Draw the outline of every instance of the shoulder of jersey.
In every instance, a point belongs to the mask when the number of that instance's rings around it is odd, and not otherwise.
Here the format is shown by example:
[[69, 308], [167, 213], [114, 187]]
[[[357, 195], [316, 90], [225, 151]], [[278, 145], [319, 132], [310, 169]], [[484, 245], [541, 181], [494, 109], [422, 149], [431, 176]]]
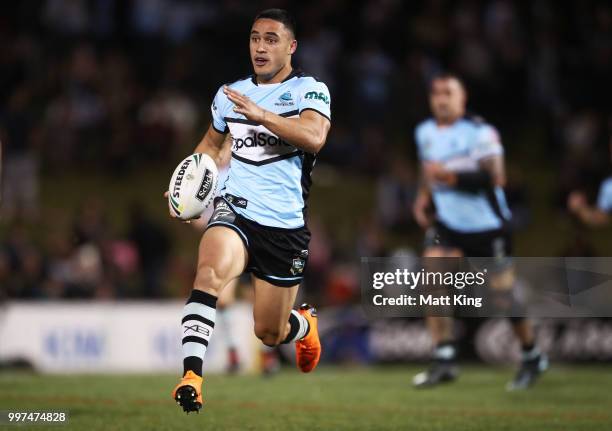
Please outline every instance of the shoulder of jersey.
[[302, 88], [307, 89], [308, 87], [318, 83], [325, 86], [325, 83], [316, 77], [311, 75], [309, 75], [303, 72], [299, 71], [284, 82], [290, 83], [291, 86], [296, 89], [300, 89]]
[[484, 117], [478, 114], [474, 113], [468, 113], [464, 115], [463, 120], [467, 121], [475, 125], [479, 125], [486, 124], [486, 121]]
[[463, 121], [464, 121], [468, 124], [478, 129], [485, 127], [490, 128], [495, 128], [485, 120], [485, 118], [477, 114], [468, 114], [463, 117]]
[[253, 75], [248, 75], [248, 76], [241, 78], [229, 83], [224, 84], [231, 88], [239, 90], [245, 87], [247, 87], [253, 84]]
[[319, 82], [324, 84], [324, 82], [315, 76], [307, 74], [303, 72], [299, 72], [295, 74], [293, 78], [297, 78], [298, 82], [310, 83], [315, 82]]
[[231, 104], [229, 100], [226, 95], [222, 91], [223, 86], [227, 86], [237, 91], [241, 92], [245, 92], [252, 84], [251, 80], [252, 76], [248, 76], [243, 78], [242, 78], [235, 81], [223, 84], [219, 89], [217, 93], [220, 97], [218, 105], [217, 105], [222, 115], [226, 115], [225, 111]]
[[417, 124], [416, 128], [415, 129], [416, 133], [422, 133], [433, 126], [435, 123], [432, 117], [430, 117], [426, 119]]
[[602, 187], [612, 189], [612, 176], [609, 176], [603, 180]]

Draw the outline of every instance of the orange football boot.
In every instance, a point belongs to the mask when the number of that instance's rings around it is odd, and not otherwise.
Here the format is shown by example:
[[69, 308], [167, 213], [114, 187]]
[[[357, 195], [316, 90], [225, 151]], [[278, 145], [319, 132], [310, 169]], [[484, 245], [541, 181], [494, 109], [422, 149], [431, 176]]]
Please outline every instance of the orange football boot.
[[203, 404], [201, 387], [203, 382], [203, 378], [199, 376], [190, 369], [182, 378], [180, 382], [172, 392], [172, 396], [187, 414], [192, 411], [199, 412]]
[[317, 314], [315, 308], [307, 304], [303, 304], [297, 311], [308, 321], [310, 328], [308, 334], [302, 339], [296, 341], [296, 350], [297, 366], [302, 372], [307, 373], [313, 370], [317, 365], [320, 359], [321, 353], [321, 344], [319, 338], [317, 324]]

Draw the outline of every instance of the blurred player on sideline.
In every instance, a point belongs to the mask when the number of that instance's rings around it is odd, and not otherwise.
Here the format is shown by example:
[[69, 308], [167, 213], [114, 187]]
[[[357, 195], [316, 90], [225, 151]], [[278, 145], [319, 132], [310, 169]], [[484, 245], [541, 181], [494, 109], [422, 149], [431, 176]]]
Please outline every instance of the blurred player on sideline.
[[[419, 124], [414, 134], [422, 167], [422, 179], [413, 209], [415, 220], [426, 232], [424, 257], [495, 257], [500, 266], [489, 278], [489, 288], [495, 302], [509, 315], [521, 315], [520, 305], [513, 295], [514, 277], [512, 265], [508, 258], [511, 252], [511, 236], [509, 230], [510, 211], [507, 206], [503, 189], [506, 181], [503, 148], [497, 130], [479, 118], [466, 116], [467, 93], [461, 80], [454, 75], [446, 74], [433, 79], [430, 89], [430, 106], [434, 117]], [[453, 331], [453, 318], [427, 316], [426, 322], [434, 343], [433, 363], [429, 369], [414, 376], [413, 383], [418, 387], [427, 387], [454, 380], [458, 376], [457, 355]], [[522, 363], [513, 381], [508, 384], [508, 389], [524, 389], [531, 385], [547, 366], [547, 360], [535, 344], [533, 325], [527, 318], [515, 317], [510, 319], [514, 332], [522, 345]], [[431, 216], [430, 208], [433, 200], [435, 217]]]
[[205, 353], [215, 326], [217, 299], [225, 286], [244, 272], [251, 272], [255, 301], [254, 306], [255, 334], [268, 346], [295, 342], [298, 368], [304, 372], [311, 372], [319, 362], [321, 351], [315, 309], [305, 304], [297, 310], [292, 309], [308, 258], [309, 231], [305, 223], [307, 200], [315, 158], [325, 143], [331, 123], [330, 96], [325, 84], [292, 68], [291, 59], [297, 48], [294, 20], [285, 10], [269, 9], [257, 15], [250, 30], [250, 53], [254, 75], [220, 87], [211, 106], [213, 122], [194, 152], [209, 154], [218, 165], [226, 135], [230, 132], [232, 139], [232, 159], [228, 178], [221, 192], [223, 196], [215, 198], [215, 208], [200, 244], [197, 271], [192, 292], [183, 311], [183, 377], [171, 394], [185, 412], [198, 411], [202, 406], [202, 367]]
[[[585, 224], [596, 227], [609, 225], [612, 220], [611, 216], [612, 212], [612, 175], [601, 183], [597, 198], [597, 202], [595, 206], [589, 206], [586, 195], [580, 191], [574, 191], [569, 195], [567, 204], [570, 212], [574, 214]], [[610, 150], [612, 155], [612, 144], [611, 142]]]

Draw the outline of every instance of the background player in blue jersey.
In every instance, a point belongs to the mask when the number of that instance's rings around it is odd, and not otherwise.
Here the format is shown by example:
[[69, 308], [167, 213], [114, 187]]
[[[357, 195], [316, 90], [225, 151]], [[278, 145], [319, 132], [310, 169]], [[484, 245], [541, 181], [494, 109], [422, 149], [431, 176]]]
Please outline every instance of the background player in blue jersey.
[[[503, 149], [497, 130], [481, 119], [466, 117], [467, 94], [461, 80], [452, 75], [442, 75], [432, 80], [430, 91], [430, 106], [434, 117], [418, 125], [415, 136], [422, 167], [422, 179], [413, 209], [415, 219], [426, 232], [424, 256], [429, 258], [450, 257], [495, 257], [500, 266], [490, 278], [489, 287], [496, 303], [509, 316], [521, 315], [520, 305], [513, 295], [514, 277], [512, 266], [508, 258], [511, 251], [511, 240], [508, 225], [511, 215], [506, 203], [503, 187], [506, 182]], [[424, 387], [455, 379], [458, 373], [453, 330], [453, 318], [428, 316], [427, 324], [435, 345], [432, 367], [414, 377], [416, 387]], [[532, 324], [524, 317], [511, 318], [513, 329], [522, 346], [523, 355], [521, 368], [509, 386], [509, 390], [527, 388], [546, 367], [546, 359], [536, 346]], [[431, 202], [436, 210], [431, 213]]]
[[225, 286], [244, 272], [250, 272], [255, 293], [254, 308], [254, 333], [268, 346], [295, 341], [298, 367], [304, 372], [312, 371], [319, 361], [321, 350], [317, 329], [316, 311], [305, 304], [298, 310], [292, 309], [308, 258], [309, 233], [305, 218], [310, 178], [316, 155], [325, 143], [330, 126], [330, 96], [326, 85], [292, 68], [291, 59], [297, 48], [294, 21], [286, 11], [272, 8], [257, 15], [250, 31], [250, 53], [254, 75], [219, 88], [212, 105], [213, 122], [194, 152], [208, 154], [216, 161], [220, 161], [226, 134], [231, 133], [232, 159], [228, 176], [200, 244], [197, 270], [192, 293], [185, 306], [182, 320], [184, 364], [183, 377], [173, 392], [173, 396], [186, 412], [199, 410], [203, 403], [201, 387], [203, 358], [214, 328], [217, 298]]
[[570, 194], [568, 198], [568, 209], [580, 219], [584, 223], [591, 226], [602, 226], [609, 225], [612, 220], [612, 175], [602, 182], [599, 189], [596, 205], [594, 206], [589, 205], [586, 195], [580, 191], [575, 191]]

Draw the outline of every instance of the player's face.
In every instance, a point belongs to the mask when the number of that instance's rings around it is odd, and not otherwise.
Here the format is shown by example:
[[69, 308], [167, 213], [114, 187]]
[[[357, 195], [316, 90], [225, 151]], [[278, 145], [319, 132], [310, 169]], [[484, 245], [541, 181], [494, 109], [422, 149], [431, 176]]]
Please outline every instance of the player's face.
[[432, 82], [430, 94], [430, 105], [434, 116], [439, 123], [447, 123], [452, 122], [461, 117], [465, 114], [466, 98], [466, 94], [462, 84], [457, 79], [451, 78], [445, 79], [437, 79]]
[[295, 50], [298, 42], [293, 38], [293, 34], [280, 22], [265, 18], [256, 21], [253, 25], [250, 36], [250, 54], [255, 74], [261, 79], [265, 81], [272, 79], [280, 71], [284, 68], [290, 67], [291, 57]]

